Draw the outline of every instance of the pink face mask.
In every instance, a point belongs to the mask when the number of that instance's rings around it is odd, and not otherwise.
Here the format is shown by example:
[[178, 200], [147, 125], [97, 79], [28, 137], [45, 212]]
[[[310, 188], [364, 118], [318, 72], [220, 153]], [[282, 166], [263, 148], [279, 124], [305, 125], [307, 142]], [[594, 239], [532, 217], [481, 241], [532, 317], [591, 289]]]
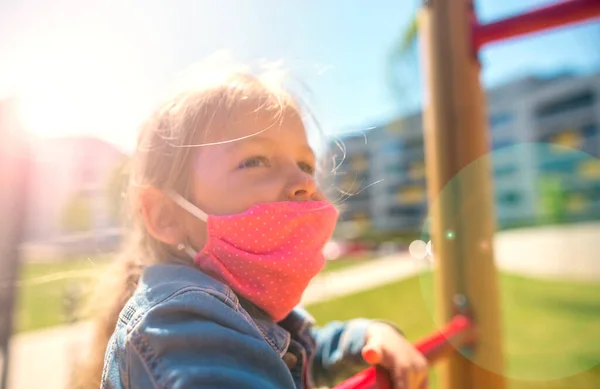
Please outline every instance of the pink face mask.
[[200, 253], [191, 252], [197, 265], [208, 274], [224, 281], [237, 293], [267, 313], [275, 322], [284, 319], [299, 302], [310, 280], [323, 268], [325, 261], [322, 250], [332, 235], [339, 215], [332, 203], [325, 201], [291, 202], [278, 202], [258, 204], [239, 214], [221, 216], [207, 215], [179, 195], [173, 194], [173, 199], [186, 210], [207, 223], [208, 238], [205, 246]]

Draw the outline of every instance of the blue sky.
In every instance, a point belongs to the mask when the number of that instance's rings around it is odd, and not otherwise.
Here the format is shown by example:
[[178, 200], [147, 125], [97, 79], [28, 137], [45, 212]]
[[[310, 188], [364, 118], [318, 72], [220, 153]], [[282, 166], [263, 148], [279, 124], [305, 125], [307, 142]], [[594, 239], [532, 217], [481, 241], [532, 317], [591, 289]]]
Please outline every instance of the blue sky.
[[[387, 85], [386, 62], [394, 42], [421, 2], [413, 0], [199, 0], [140, 0], [121, 2], [106, 0], [101, 2], [65, 0], [5, 0], [0, 5], [0, 91], [16, 90], [29, 97], [31, 108], [25, 113], [37, 133], [53, 136], [69, 134], [94, 134], [129, 150], [133, 144], [137, 125], [180, 71], [218, 50], [228, 50], [244, 62], [258, 59], [283, 60], [309, 87], [312, 93], [310, 102], [327, 132], [364, 128], [384, 121], [401, 112], [417, 108], [422, 94], [416, 62], [409, 62], [398, 70], [404, 83], [403, 97], [393, 95]], [[600, 23], [595, 22], [581, 26], [493, 46], [481, 52], [484, 83], [489, 87], [526, 74], [551, 74], [565, 69], [588, 73], [600, 67]], [[537, 0], [479, 0], [476, 4], [479, 16], [485, 22], [549, 2]]]

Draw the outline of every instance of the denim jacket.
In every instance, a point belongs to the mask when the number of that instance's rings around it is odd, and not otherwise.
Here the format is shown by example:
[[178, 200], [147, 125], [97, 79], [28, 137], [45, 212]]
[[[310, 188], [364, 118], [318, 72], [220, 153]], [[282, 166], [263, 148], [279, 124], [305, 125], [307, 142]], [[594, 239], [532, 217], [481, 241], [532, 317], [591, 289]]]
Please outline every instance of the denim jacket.
[[275, 323], [261, 311], [235, 295], [229, 287], [196, 269], [181, 265], [153, 265], [144, 270], [137, 289], [122, 311], [107, 348], [101, 389], [188, 389], [192, 388], [251, 389], [313, 388], [315, 384], [331, 384], [333, 378], [349, 370], [356, 371], [366, 366], [361, 356], [366, 329], [371, 322], [364, 319], [357, 319], [346, 322], [332, 322], [321, 328], [315, 327], [313, 319], [299, 307], [279, 323]]

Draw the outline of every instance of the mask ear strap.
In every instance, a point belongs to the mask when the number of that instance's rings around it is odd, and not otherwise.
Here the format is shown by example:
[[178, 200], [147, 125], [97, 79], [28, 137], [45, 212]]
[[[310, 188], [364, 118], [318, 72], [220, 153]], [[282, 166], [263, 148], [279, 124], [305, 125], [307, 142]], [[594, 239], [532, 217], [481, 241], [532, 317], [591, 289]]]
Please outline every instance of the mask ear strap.
[[192, 247], [186, 246], [184, 249], [187, 254], [193, 259], [198, 255], [198, 251], [197, 253]]
[[184, 209], [204, 222], [208, 222], [208, 215], [180, 195], [174, 192], [169, 191], [169, 196], [180, 206]]

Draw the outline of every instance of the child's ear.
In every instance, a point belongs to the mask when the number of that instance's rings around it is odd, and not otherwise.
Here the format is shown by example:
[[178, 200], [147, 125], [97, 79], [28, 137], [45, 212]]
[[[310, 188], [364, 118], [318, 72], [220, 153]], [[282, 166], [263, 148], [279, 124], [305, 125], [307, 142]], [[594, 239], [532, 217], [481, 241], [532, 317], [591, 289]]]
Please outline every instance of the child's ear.
[[166, 244], [174, 246], [183, 241], [185, 233], [178, 206], [166, 195], [161, 191], [154, 187], [149, 187], [143, 191], [140, 195], [141, 214], [147, 229], [151, 236], [160, 241]]

